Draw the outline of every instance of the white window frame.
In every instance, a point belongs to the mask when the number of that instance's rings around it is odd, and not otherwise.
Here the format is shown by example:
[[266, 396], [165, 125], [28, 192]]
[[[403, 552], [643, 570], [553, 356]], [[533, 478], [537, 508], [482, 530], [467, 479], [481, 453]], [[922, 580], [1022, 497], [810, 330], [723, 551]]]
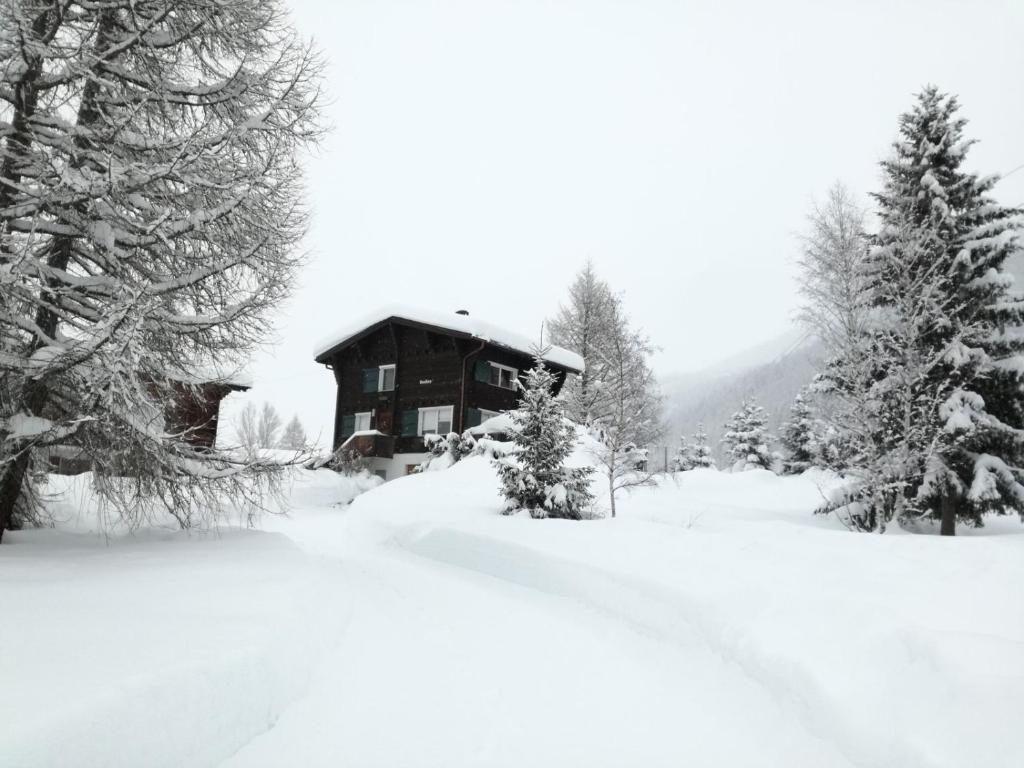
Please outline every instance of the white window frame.
[[[394, 391], [397, 380], [396, 375], [396, 366], [395, 364], [379, 365], [378, 372], [378, 392], [389, 392]], [[395, 375], [393, 377], [392, 386], [389, 390], [384, 388], [385, 376], [388, 370], [392, 371]]]
[[502, 414], [498, 411], [493, 411], [485, 409], [478, 409], [480, 413], [481, 417], [481, 423]]
[[[519, 373], [518, 369], [491, 361], [488, 361], [492, 371], [497, 368], [498, 374], [498, 384], [491, 381], [487, 382], [492, 386], [495, 386], [503, 389], [515, 391]], [[510, 386], [506, 387], [501, 385], [501, 371], [508, 371], [510, 374]]]
[[[437, 406], [418, 408], [417, 436], [421, 437], [427, 434], [447, 434], [447, 432], [441, 433], [439, 429], [439, 425], [443, 420], [440, 415], [444, 412], [447, 414], [447, 421], [449, 425], [449, 432], [453, 427], [454, 407], [450, 405], [445, 406]], [[425, 416], [433, 415], [433, 428], [429, 431], [425, 431]]]
[[[371, 430], [372, 417], [373, 413], [371, 410], [370, 412], [358, 412], [354, 414], [354, 420], [353, 433]], [[360, 427], [361, 420], [365, 418], [365, 427]]]

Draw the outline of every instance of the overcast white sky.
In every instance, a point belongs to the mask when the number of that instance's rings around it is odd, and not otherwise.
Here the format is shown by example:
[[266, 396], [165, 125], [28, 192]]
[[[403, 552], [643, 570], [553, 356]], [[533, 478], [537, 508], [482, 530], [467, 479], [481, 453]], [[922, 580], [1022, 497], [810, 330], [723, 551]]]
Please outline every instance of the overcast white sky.
[[[297, 25], [328, 57], [331, 135], [309, 165], [309, 192], [315, 218], [307, 243], [312, 257], [293, 298], [280, 312], [278, 344], [254, 361], [254, 401], [271, 400], [286, 417], [297, 412], [309, 431], [329, 442], [334, 390], [331, 373], [312, 362], [312, 347], [332, 329], [387, 302], [454, 310], [461, 308], [529, 334], [554, 312], [576, 270], [590, 256], [605, 279], [624, 293], [628, 311], [662, 349], [655, 363], [660, 375], [702, 368], [786, 331], [796, 304], [793, 260], [808, 204], [838, 178], [862, 196], [878, 187], [878, 166], [915, 91], [929, 81], [960, 96], [970, 135], [979, 139], [968, 165], [985, 173], [1007, 172], [1024, 163], [1024, 1], [808, 2], [507, 1], [291, 0]], [[1024, 169], [1003, 181], [998, 194], [1006, 204], [1024, 204]]]

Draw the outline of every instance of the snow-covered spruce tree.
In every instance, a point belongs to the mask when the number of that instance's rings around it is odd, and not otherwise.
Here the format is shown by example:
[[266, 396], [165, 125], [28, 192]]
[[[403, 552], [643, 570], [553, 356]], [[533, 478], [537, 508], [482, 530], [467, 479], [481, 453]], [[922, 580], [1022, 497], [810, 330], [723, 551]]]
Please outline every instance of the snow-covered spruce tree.
[[105, 0], [54, 2], [7, 0], [0, 15], [0, 432], [0, 535], [25, 492], [32, 449], [69, 442], [79, 447], [95, 469], [97, 490], [132, 521], [155, 502], [162, 504], [186, 526], [244, 499], [257, 503], [273, 473], [236, 455], [197, 448], [164, 420], [167, 404], [202, 378], [205, 365], [230, 373], [267, 334], [269, 312], [287, 295], [301, 259], [295, 250], [305, 225], [297, 151], [317, 138], [319, 60], [292, 32], [279, 0]]
[[708, 436], [705, 432], [703, 424], [699, 424], [697, 430], [693, 436], [693, 441], [691, 444], [691, 454], [693, 458], [693, 469], [704, 468], [716, 469], [717, 467], [712, 451], [708, 443]]
[[880, 227], [867, 260], [871, 295], [876, 310], [870, 336], [885, 365], [876, 376], [877, 425], [863, 483], [862, 499], [881, 517], [879, 527], [894, 516], [904, 521], [926, 516], [941, 520], [941, 533], [953, 536], [957, 522], [981, 526], [983, 513], [1024, 513], [1024, 438], [1024, 399], [1021, 394], [1024, 381], [1024, 305], [1004, 265], [1019, 243], [1020, 211], [1000, 206], [990, 194], [997, 180], [967, 172], [961, 167], [972, 141], [963, 137], [966, 120], [957, 116], [958, 100], [929, 85], [919, 95], [911, 111], [901, 116], [894, 157], [882, 163], [886, 182], [876, 197]]
[[695, 458], [692, 445], [687, 440], [686, 435], [681, 436], [679, 447], [676, 453], [670, 461], [669, 466], [670, 471], [675, 472], [684, 472], [694, 468], [695, 464]]
[[306, 449], [309, 443], [304, 429], [296, 413], [288, 423], [278, 443], [279, 447], [283, 449], [299, 451]]
[[807, 400], [807, 390], [803, 389], [796, 397], [791, 407], [789, 419], [780, 427], [779, 438], [785, 452], [782, 465], [784, 474], [800, 474], [815, 465], [819, 449], [819, 441], [816, 431], [816, 418]]
[[619, 301], [606, 282], [598, 277], [592, 263], [589, 259], [577, 275], [569, 289], [569, 299], [548, 324], [550, 342], [576, 352], [584, 358], [585, 370], [580, 375], [571, 377], [565, 384], [561, 396], [565, 402], [568, 417], [580, 425], [590, 427], [601, 409], [600, 401], [604, 395], [604, 382], [609, 374], [609, 361], [611, 357], [607, 351], [607, 344], [613, 333]]
[[607, 482], [611, 517], [616, 515], [616, 495], [621, 490], [653, 483], [656, 476], [647, 459], [648, 448], [662, 436], [664, 429], [662, 421], [662, 399], [650, 363], [653, 347], [645, 334], [633, 327], [617, 301], [611, 319], [610, 334], [593, 356], [600, 359], [603, 371], [599, 397], [595, 398], [591, 431], [597, 439], [595, 451], [598, 465]]
[[563, 403], [553, 395], [554, 375], [546, 369], [539, 354], [531, 370], [526, 373], [519, 410], [512, 412], [514, 452], [493, 460], [501, 482], [506, 514], [525, 509], [534, 518], [550, 517], [580, 519], [593, 498], [590, 488], [590, 477], [593, 471], [590, 467], [572, 468], [565, 466], [565, 461], [573, 449], [576, 439], [574, 426], [565, 419]]
[[767, 419], [763, 408], [752, 397], [744, 399], [740, 409], [725, 426], [725, 434], [722, 441], [732, 462], [732, 470], [743, 471], [754, 469], [773, 469], [774, 457], [769, 448], [770, 439], [766, 430]]

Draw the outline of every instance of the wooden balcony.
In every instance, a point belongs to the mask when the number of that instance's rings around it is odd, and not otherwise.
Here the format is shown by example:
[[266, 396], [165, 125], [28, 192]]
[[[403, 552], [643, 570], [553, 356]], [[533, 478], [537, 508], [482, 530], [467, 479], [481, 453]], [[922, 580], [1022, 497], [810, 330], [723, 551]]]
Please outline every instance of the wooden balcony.
[[357, 432], [346, 439], [340, 449], [354, 451], [365, 457], [393, 458], [395, 448], [395, 437], [375, 430], [368, 430]]

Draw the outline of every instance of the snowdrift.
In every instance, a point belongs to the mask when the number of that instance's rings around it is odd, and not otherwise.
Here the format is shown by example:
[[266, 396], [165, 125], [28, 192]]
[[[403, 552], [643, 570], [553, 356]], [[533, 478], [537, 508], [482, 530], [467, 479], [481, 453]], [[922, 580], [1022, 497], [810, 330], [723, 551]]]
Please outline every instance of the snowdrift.
[[[6, 765], [74, 765], [373, 766], [851, 766], [1012, 768], [1024, 764], [1024, 734], [1016, 721], [1024, 692], [1024, 525], [1006, 518], [957, 539], [908, 534], [854, 535], [833, 519], [810, 514], [835, 480], [823, 473], [781, 478], [761, 470], [735, 474], [695, 469], [622, 498], [620, 519], [577, 522], [501, 516], [495, 472], [484, 458], [472, 456], [444, 470], [417, 474], [374, 488], [327, 472], [306, 473], [293, 489], [290, 515], [264, 518], [264, 532], [227, 529], [201, 537], [158, 529], [103, 538], [82, 518], [56, 530], [16, 532], [0, 554], [6, 652], [0, 658], [0, 729]], [[66, 495], [67, 512], [83, 502]]]

